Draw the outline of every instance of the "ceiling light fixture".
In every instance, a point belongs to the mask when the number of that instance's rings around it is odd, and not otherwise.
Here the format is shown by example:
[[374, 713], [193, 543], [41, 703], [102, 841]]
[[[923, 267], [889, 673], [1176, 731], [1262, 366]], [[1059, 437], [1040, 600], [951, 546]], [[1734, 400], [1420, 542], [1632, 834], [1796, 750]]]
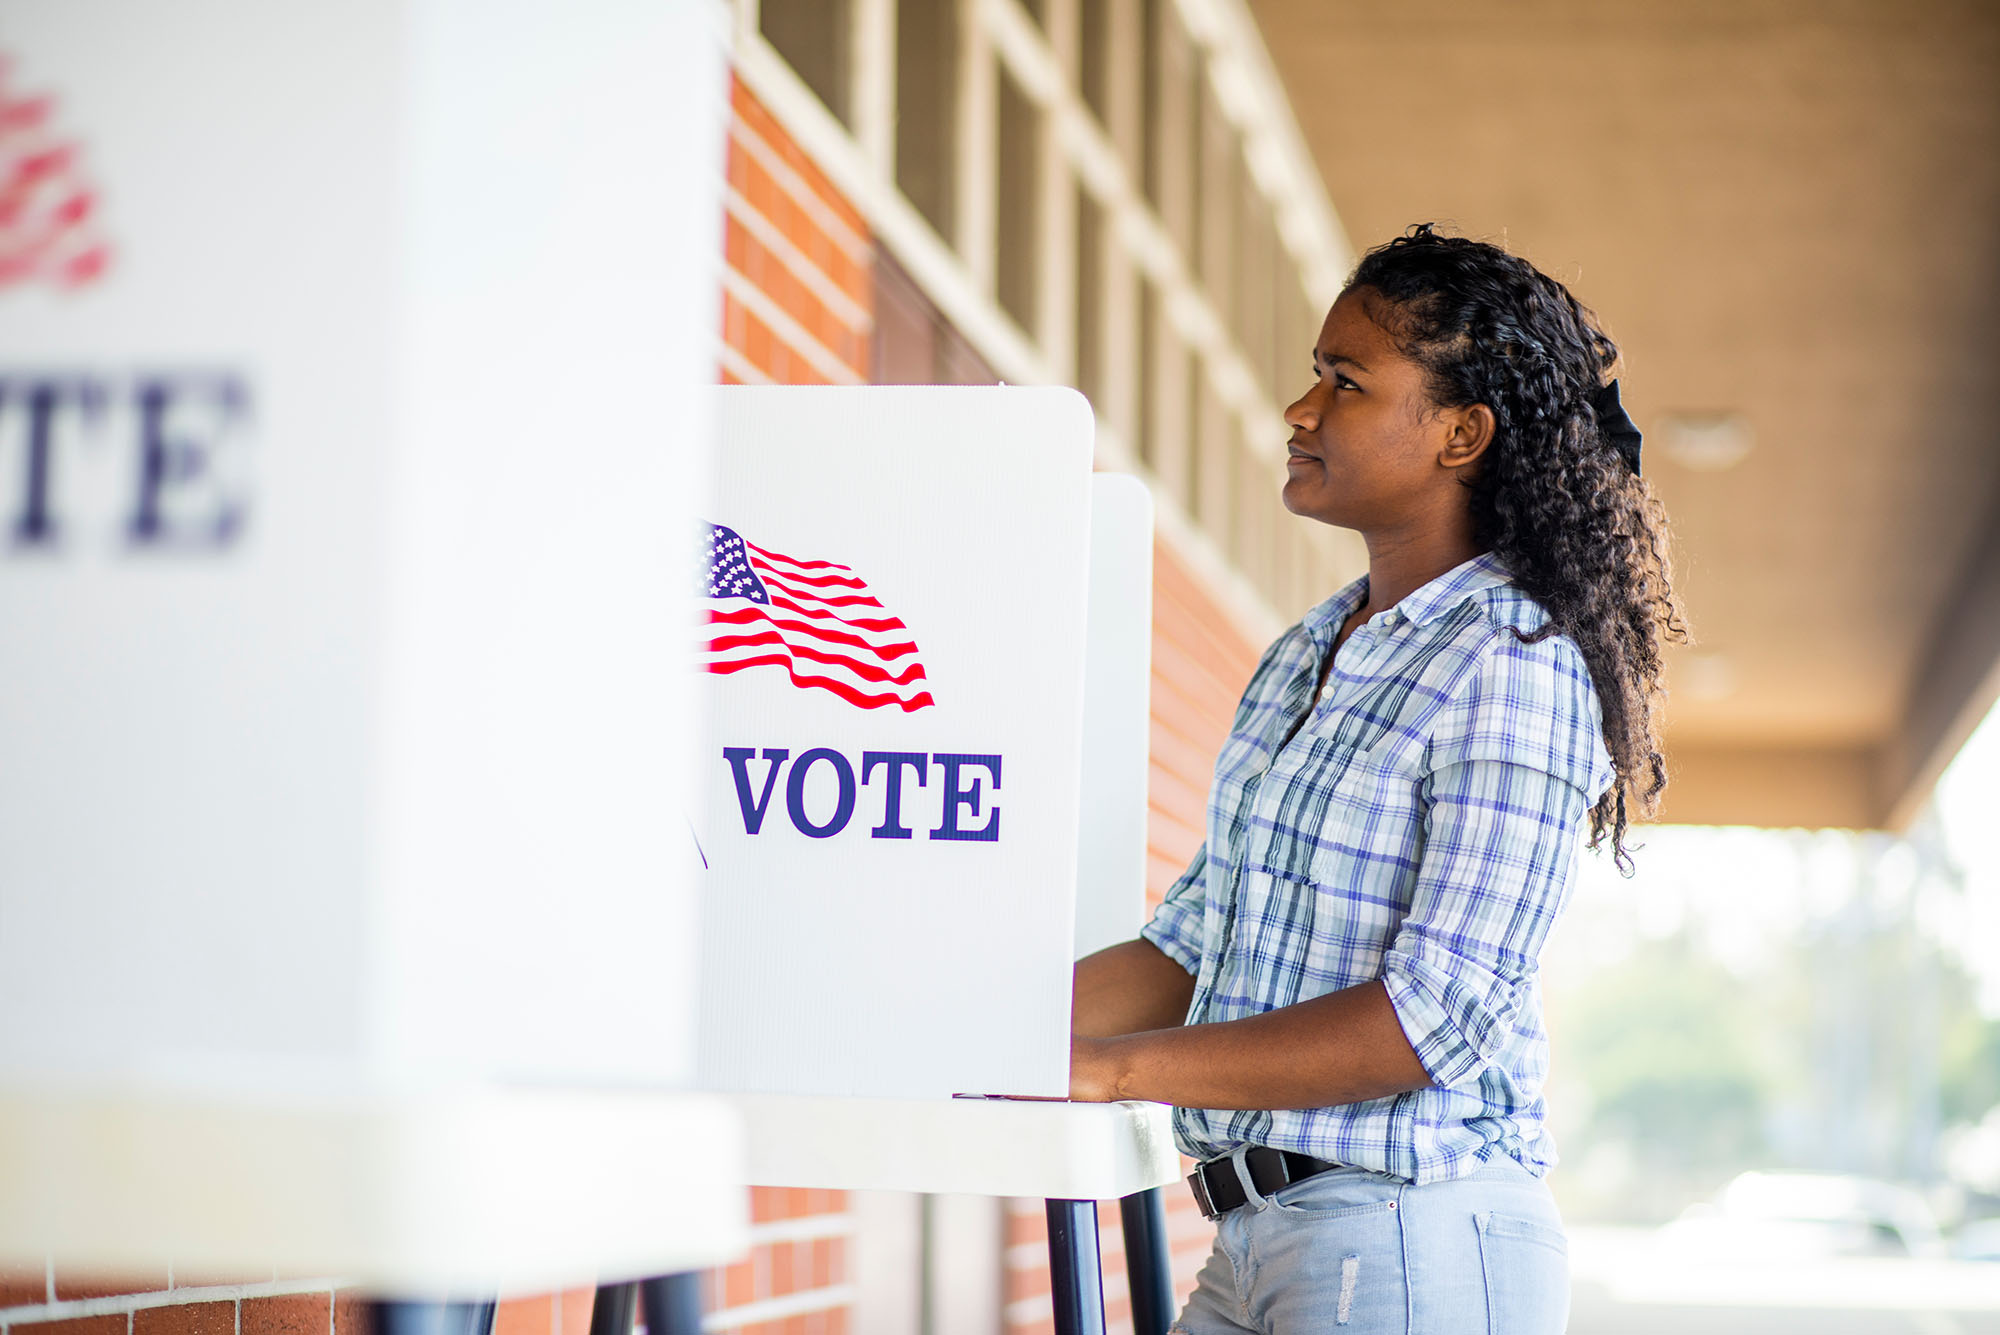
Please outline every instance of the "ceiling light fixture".
[[1696, 471], [1713, 472], [1725, 470], [1738, 464], [1752, 450], [1753, 438], [1748, 420], [1741, 413], [1673, 413], [1663, 418], [1657, 430], [1664, 450], [1676, 463]]

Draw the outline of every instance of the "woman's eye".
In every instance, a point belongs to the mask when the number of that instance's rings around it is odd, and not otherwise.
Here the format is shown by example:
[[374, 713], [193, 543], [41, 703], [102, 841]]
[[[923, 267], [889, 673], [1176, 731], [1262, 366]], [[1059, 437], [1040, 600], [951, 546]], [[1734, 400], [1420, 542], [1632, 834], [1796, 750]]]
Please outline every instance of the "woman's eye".
[[1334, 379], [1337, 389], [1347, 389], [1358, 390], [1359, 386], [1346, 377], [1341, 375], [1335, 374]]

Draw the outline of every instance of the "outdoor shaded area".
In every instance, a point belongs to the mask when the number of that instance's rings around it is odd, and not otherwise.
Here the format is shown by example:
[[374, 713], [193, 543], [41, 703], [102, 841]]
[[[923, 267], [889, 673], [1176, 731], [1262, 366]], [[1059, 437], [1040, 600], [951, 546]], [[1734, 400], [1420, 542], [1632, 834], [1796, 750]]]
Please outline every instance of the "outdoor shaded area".
[[1551, 0], [1509, 7], [1253, 0], [1252, 7], [1344, 230], [1359, 250], [1424, 219], [1508, 244], [1567, 282], [1623, 346], [1625, 400], [1646, 433], [1646, 472], [1675, 522], [1676, 574], [1695, 639], [1669, 659], [1667, 825], [1643, 833], [1630, 881], [1592, 854], [1544, 965], [1555, 1065], [1548, 1099], [1564, 1160], [1551, 1179], [1573, 1228], [1578, 1331], [2000, 1329], [2000, 900], [1989, 815], [2000, 800], [2000, 724], [1968, 743], [2000, 684], [2000, 455], [1989, 416], [2000, 298], [2000, 18], [1989, 5], [1754, 2], [1611, 7]]

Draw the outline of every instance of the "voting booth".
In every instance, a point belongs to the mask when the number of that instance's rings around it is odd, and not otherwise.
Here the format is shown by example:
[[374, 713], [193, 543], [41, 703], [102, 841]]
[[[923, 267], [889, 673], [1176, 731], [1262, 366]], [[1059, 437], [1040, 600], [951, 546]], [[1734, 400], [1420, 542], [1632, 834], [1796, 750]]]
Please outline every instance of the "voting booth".
[[1070, 971], [1074, 923], [1093, 431], [1088, 403], [1067, 389], [756, 388], [719, 392], [722, 449], [702, 549], [708, 567], [699, 598], [703, 699], [703, 1079], [719, 1089], [876, 1095], [1067, 1094]]
[[12, 0], [0, 38], [0, 141], [11, 189], [0, 267], [0, 1006], [0, 1254], [100, 1267], [157, 1265], [337, 1274], [389, 1288], [527, 1288], [711, 1264], [745, 1245], [736, 1118], [721, 1102], [681, 1092], [693, 1078], [696, 853], [685, 838], [693, 702], [671, 590], [693, 577], [686, 537], [711, 447], [726, 20], [717, 6], [628, 0], [357, 0], [336, 6]]
[[700, 1067], [704, 1081], [739, 1094], [752, 1182], [776, 1185], [1047, 1197], [1058, 1332], [1102, 1330], [1095, 1202], [1123, 1201], [1137, 1329], [1157, 1335], [1172, 1315], [1159, 1187], [1179, 1175], [1165, 1107], [1055, 1103], [1068, 1093], [1070, 971], [1077, 955], [1134, 937], [1143, 923], [1153, 514], [1135, 478], [1092, 474], [1093, 423], [1087, 401], [1066, 388], [730, 388], [718, 391], [722, 446], [709, 513], [696, 529], [705, 567], [693, 592], [704, 733], [696, 837], [703, 857]]

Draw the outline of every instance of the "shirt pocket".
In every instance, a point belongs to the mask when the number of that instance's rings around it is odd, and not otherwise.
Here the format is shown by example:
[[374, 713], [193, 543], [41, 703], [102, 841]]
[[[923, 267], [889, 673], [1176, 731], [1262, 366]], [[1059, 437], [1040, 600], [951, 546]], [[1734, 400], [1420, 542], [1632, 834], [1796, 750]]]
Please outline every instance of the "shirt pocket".
[[1299, 881], [1313, 882], [1313, 869], [1323, 849], [1338, 841], [1356, 804], [1366, 802], [1367, 754], [1334, 738], [1324, 737], [1294, 744], [1279, 755], [1261, 781], [1246, 824], [1242, 856], [1244, 868]]

